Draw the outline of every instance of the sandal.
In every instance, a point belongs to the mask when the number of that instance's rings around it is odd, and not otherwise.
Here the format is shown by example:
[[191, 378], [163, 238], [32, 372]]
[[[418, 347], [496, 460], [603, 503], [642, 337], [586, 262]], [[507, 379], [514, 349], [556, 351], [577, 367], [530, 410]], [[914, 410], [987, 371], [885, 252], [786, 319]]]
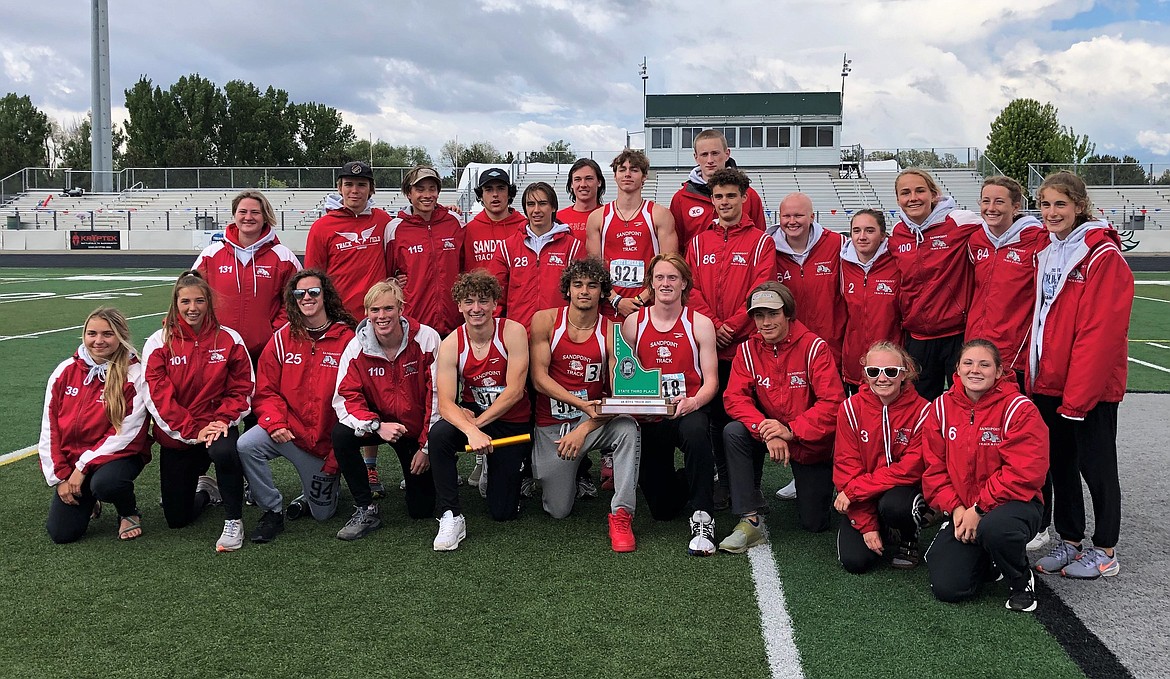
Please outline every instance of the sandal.
[[[120, 517], [119, 528], [119, 539], [125, 541], [136, 539], [142, 535], [141, 520], [141, 516], [124, 516]], [[131, 535], [134, 531], [138, 531], [137, 534]], [[124, 528], [122, 524], [128, 524]]]

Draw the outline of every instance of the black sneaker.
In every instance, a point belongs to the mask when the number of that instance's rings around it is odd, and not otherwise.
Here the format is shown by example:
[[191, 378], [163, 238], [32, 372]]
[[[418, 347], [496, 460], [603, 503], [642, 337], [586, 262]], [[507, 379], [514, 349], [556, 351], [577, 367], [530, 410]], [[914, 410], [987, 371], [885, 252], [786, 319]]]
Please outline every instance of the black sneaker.
[[908, 541], [900, 541], [896, 552], [891, 561], [891, 566], [898, 569], [907, 570], [913, 569], [917, 567], [920, 561], [920, 557], [918, 539]]
[[1037, 609], [1038, 604], [1034, 588], [1034, 574], [1029, 570], [1027, 577], [1027, 583], [1020, 589], [1013, 588], [1009, 597], [1004, 606], [1009, 610], [1017, 612], [1031, 612]]
[[278, 534], [284, 530], [284, 514], [277, 512], [265, 511], [262, 515], [254, 532], [251, 537], [251, 541], [258, 544], [267, 543], [273, 541]]
[[285, 515], [288, 520], [296, 520], [311, 513], [310, 507], [305, 497], [302, 494], [292, 501], [286, 509]]

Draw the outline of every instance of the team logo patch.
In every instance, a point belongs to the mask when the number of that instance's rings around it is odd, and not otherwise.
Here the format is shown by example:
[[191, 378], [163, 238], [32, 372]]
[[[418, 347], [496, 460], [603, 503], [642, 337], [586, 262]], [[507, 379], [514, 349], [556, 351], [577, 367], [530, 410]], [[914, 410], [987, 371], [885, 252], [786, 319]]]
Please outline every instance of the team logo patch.
[[909, 429], [898, 429], [894, 431], [894, 444], [907, 445], [909, 444]]
[[574, 372], [578, 372], [583, 371], [584, 367], [581, 361], [575, 359], [570, 361], [569, 366], [569, 370]]
[[271, 267], [267, 266], [255, 266], [255, 271], [257, 278], [272, 278]]
[[1075, 269], [1069, 272], [1068, 278], [1068, 282], [1072, 282], [1083, 283], [1085, 280], [1084, 275], [1079, 269]]
[[221, 363], [226, 362], [226, 358], [222, 349], [209, 349], [208, 363]]
[[875, 294], [884, 294], [891, 295], [895, 293], [891, 285], [884, 281], [879, 281], [875, 287]]
[[456, 246], [453, 238], [442, 238], [442, 250], [455, 250]]
[[736, 265], [747, 265], [747, 259], [743, 253], [733, 253], [731, 260], [731, 264]]
[[1005, 261], [1006, 261], [1018, 264], [1022, 263], [1022, 259], [1016, 250], [1010, 248], [1005, 256]]
[[631, 236], [625, 236], [623, 239], [623, 245], [625, 249], [632, 249], [636, 248], [637, 243], [635, 238]]
[[704, 213], [704, 209], [700, 206], [692, 206], [688, 212], [690, 217], [700, 217]]
[[321, 363], [323, 367], [337, 368], [339, 364], [336, 358], [329, 354], [324, 354]]
[[491, 377], [485, 377], [481, 380], [482, 386], [487, 387], [491, 387], [496, 385], [497, 383], [495, 379]]
[[801, 371], [802, 372], [789, 373], [789, 387], [803, 388], [808, 386], [805, 376], [805, 372]]
[[945, 239], [941, 237], [933, 237], [931, 240], [931, 250], [944, 250], [949, 249], [949, 246]]
[[550, 265], [563, 266], [565, 265], [564, 259], [560, 255], [555, 253], [551, 253], [548, 258], [548, 262]]
[[816, 267], [816, 273], [818, 276], [823, 275], [832, 275], [833, 272], [831, 267], [829, 265], [822, 263], [818, 263]]
[[981, 429], [981, 434], [979, 440], [980, 444], [989, 444], [989, 445], [1001, 443], [1000, 429], [996, 427], [994, 428], [985, 428]]
[[419, 361], [416, 360], [405, 363], [403, 366], [403, 371], [404, 375], [409, 376], [419, 373], [418, 362]]

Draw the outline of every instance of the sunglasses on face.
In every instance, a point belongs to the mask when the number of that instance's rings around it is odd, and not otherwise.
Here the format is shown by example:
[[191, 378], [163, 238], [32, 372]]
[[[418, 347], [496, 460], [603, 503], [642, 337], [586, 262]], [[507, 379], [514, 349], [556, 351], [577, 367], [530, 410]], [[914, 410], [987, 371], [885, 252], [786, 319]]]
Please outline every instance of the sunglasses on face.
[[299, 300], [303, 299], [307, 295], [311, 298], [318, 298], [322, 292], [322, 288], [318, 287], [313, 287], [305, 289], [297, 289], [293, 290], [294, 299]]
[[870, 379], [876, 379], [883, 373], [887, 378], [892, 380], [897, 378], [900, 373], [907, 369], [900, 366], [886, 366], [882, 367], [876, 366], [865, 366], [864, 371], [865, 375]]

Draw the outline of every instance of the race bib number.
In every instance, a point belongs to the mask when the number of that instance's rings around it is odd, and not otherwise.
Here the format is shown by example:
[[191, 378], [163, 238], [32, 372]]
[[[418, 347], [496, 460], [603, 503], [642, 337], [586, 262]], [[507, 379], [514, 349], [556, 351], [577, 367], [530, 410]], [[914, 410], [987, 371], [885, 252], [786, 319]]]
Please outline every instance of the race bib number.
[[[572, 405], [550, 397], [550, 412], [553, 417], [560, 420], [575, 420], [581, 417], [583, 413], [578, 409]], [[587, 399], [587, 391], [583, 390], [574, 390], [570, 392], [575, 396], [583, 400]]]
[[672, 399], [676, 397], [687, 397], [685, 377], [683, 373], [663, 373], [661, 377], [662, 393], [664, 397]]
[[501, 386], [472, 386], [471, 390], [474, 401], [480, 407], [485, 410], [491, 406], [506, 387]]
[[642, 260], [616, 259], [610, 262], [610, 273], [613, 285], [619, 287], [640, 287], [644, 284], [645, 264]]

